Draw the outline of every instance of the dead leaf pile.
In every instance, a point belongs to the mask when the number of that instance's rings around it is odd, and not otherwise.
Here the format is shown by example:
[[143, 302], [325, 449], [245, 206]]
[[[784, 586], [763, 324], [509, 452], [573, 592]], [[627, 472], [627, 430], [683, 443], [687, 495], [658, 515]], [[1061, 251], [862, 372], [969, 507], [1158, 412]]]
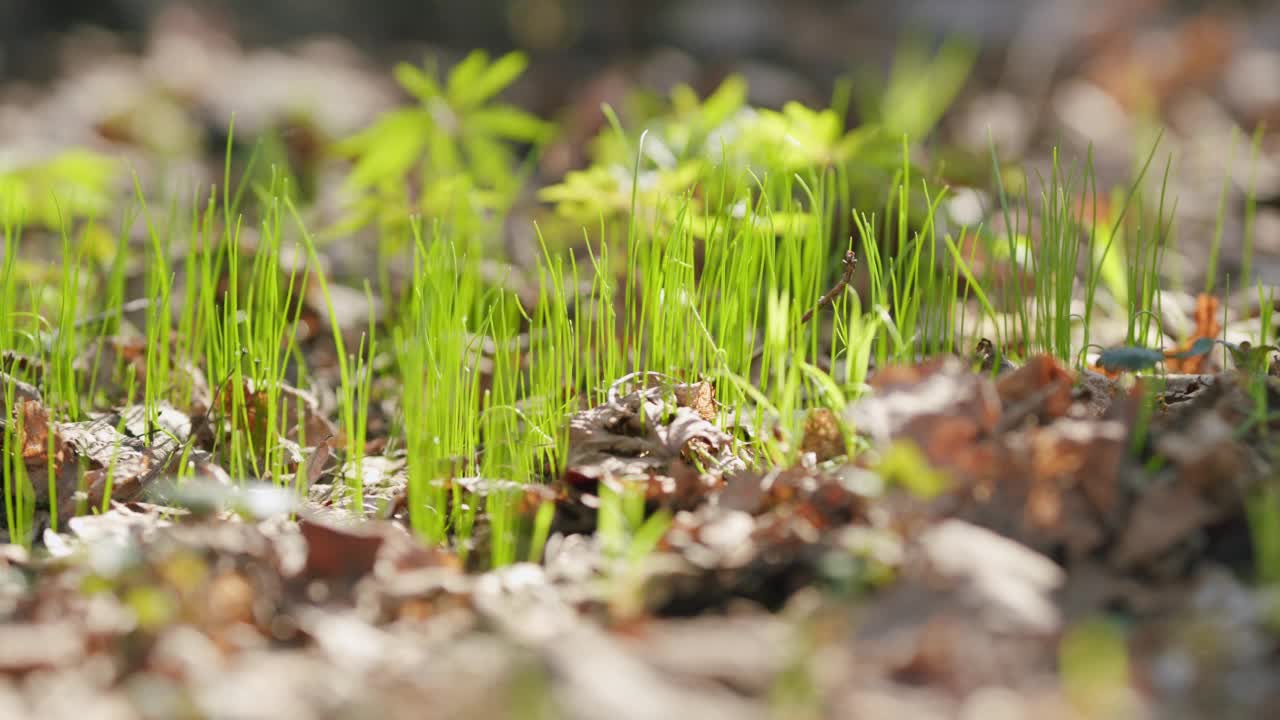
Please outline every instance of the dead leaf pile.
[[951, 476], [951, 492], [934, 503], [934, 512], [970, 521], [1061, 559], [1071, 568], [1082, 562], [1100, 562], [1118, 573], [1147, 579], [1180, 577], [1204, 552], [1205, 533], [1226, 523], [1244, 524], [1244, 503], [1250, 487], [1271, 472], [1271, 461], [1259, 451], [1262, 427], [1240, 436], [1256, 407], [1256, 396], [1241, 375], [1223, 375], [1198, 384], [1170, 383], [1167, 404], [1157, 398], [1155, 415], [1140, 428], [1137, 408], [1144, 394], [1141, 383], [1124, 395], [1114, 383], [1088, 372], [1079, 379], [1048, 357], [1039, 357], [995, 380], [968, 372], [950, 359], [882, 373], [887, 376], [871, 382], [875, 391], [852, 407], [848, 416], [857, 429], [884, 445], [905, 439], [921, 447], [930, 464]]
[[569, 421], [569, 448], [564, 479], [573, 487], [589, 488], [602, 481], [641, 481], [652, 484], [655, 494], [670, 498], [686, 506], [697, 503], [729, 473], [745, 468], [745, 461], [737, 455], [735, 438], [716, 424], [717, 411], [711, 385], [704, 383], [656, 385], [633, 391], [620, 398], [613, 397], [605, 404], [575, 414]]

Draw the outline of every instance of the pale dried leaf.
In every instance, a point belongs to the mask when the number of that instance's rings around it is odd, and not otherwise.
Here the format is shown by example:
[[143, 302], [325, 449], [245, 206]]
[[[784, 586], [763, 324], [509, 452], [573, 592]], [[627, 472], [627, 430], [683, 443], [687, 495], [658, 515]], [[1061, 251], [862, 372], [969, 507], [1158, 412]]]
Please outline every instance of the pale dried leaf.
[[1201, 497], [1193, 488], [1181, 483], [1176, 485], [1163, 485], [1149, 488], [1141, 494], [1111, 557], [1111, 563], [1121, 570], [1130, 570], [1157, 558], [1219, 518], [1223, 513]]
[[1060, 628], [1061, 616], [1050, 594], [1064, 582], [1065, 574], [1059, 566], [1044, 556], [1022, 545], [983, 528], [958, 520], [946, 520], [925, 532], [918, 540], [932, 568], [944, 577], [959, 582], [970, 597], [978, 602], [992, 626], [1038, 633], [1051, 633]]

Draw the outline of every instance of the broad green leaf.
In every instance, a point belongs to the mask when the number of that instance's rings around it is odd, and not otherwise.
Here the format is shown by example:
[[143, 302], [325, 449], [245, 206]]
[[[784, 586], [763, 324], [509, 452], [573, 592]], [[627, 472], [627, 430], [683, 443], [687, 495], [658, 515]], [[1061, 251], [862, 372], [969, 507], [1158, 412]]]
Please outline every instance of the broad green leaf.
[[704, 130], [710, 130], [724, 123], [745, 104], [747, 97], [747, 82], [741, 75], [734, 74], [726, 78], [721, 84], [703, 103], [701, 109], [701, 122]]
[[626, 553], [628, 560], [633, 563], [640, 561], [656, 550], [671, 524], [671, 517], [670, 512], [664, 509], [656, 512], [647, 519], [634, 533]]
[[27, 222], [53, 228], [70, 219], [105, 214], [112, 202], [112, 186], [118, 177], [120, 166], [116, 160], [88, 150], [73, 149], [65, 151], [43, 162], [0, 172], [0, 222]]
[[1094, 238], [1092, 244], [1093, 261], [1101, 279], [1111, 293], [1117, 304], [1122, 307], [1127, 307], [1129, 302], [1129, 290], [1124, 258], [1123, 228], [1119, 228], [1113, 236], [1108, 220], [1102, 219], [1094, 228]]
[[689, 115], [697, 112], [699, 105], [699, 101], [696, 92], [687, 83], [677, 83], [671, 91], [672, 110], [677, 116], [684, 115]]
[[481, 71], [475, 79], [459, 87], [455, 95], [452, 91], [450, 96], [460, 108], [471, 108], [486, 102], [506, 88], [522, 74], [528, 65], [528, 59], [523, 53], [512, 52], [503, 56]]
[[835, 154], [840, 161], [847, 161], [855, 158], [866, 160], [872, 155], [886, 157], [885, 164], [901, 164], [901, 148], [900, 141], [894, 139], [883, 127], [873, 124], [868, 124], [846, 133], [835, 146]]
[[1271, 353], [1280, 351], [1280, 348], [1273, 345], [1266, 345], [1254, 346], [1250, 343], [1246, 342], [1235, 344], [1222, 341], [1217, 341], [1228, 349], [1237, 368], [1255, 371], [1261, 371], [1265, 369]]
[[904, 440], [893, 441], [883, 454], [875, 469], [887, 483], [905, 488], [915, 496], [926, 499], [932, 498], [946, 491], [950, 483], [947, 476], [933, 467], [919, 447], [915, 443]]
[[441, 95], [441, 90], [437, 82], [427, 74], [417, 67], [407, 63], [400, 63], [395, 67], [394, 72], [397, 81], [404, 89], [419, 100], [424, 102], [430, 99]]
[[462, 168], [459, 152], [453, 138], [443, 132], [432, 132], [427, 139], [427, 160], [433, 171], [440, 174], [449, 175], [459, 172]]
[[543, 188], [537, 193], [540, 200], [554, 204], [559, 215], [584, 221], [591, 221], [602, 215], [611, 216], [616, 212], [626, 207], [630, 197], [624, 197], [624, 185], [620, 177], [606, 168], [597, 165], [581, 171], [570, 171], [560, 183]]
[[482, 50], [474, 50], [465, 59], [453, 67], [449, 74], [446, 86], [446, 95], [449, 102], [460, 107], [466, 105], [462, 100], [466, 95], [470, 86], [477, 82], [488, 63], [488, 54]]
[[503, 139], [536, 144], [544, 142], [550, 138], [554, 131], [554, 126], [531, 114], [510, 106], [499, 105], [476, 110], [467, 116], [466, 125], [468, 130]]
[[431, 123], [430, 116], [417, 108], [387, 112], [372, 127], [349, 139], [343, 149], [358, 152], [360, 156], [347, 180], [349, 186], [355, 188], [366, 188], [374, 186], [387, 179], [403, 177], [419, 159], [428, 135]]
[[930, 133], [947, 109], [952, 104], [967, 80], [977, 56], [976, 47], [961, 41], [953, 40], [945, 43], [935, 56], [930, 57], [926, 48], [920, 43], [904, 45], [895, 61], [889, 82], [879, 102], [880, 121], [894, 133], [904, 133], [913, 138], [921, 138]]
[[516, 178], [512, 170], [513, 158], [507, 146], [484, 135], [467, 134], [462, 137], [462, 143], [467, 159], [467, 166], [476, 179], [486, 185], [503, 192]]

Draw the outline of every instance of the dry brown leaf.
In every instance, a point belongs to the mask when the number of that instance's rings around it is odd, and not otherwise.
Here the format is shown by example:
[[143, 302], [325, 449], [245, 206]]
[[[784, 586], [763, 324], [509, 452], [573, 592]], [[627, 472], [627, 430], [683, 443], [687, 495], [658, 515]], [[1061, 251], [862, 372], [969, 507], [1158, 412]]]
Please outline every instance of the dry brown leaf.
[[378, 553], [387, 538], [380, 530], [370, 531], [366, 529], [342, 528], [308, 519], [299, 521], [299, 528], [307, 546], [303, 579], [308, 580], [354, 580], [365, 575], [373, 570]]
[[[146, 338], [137, 336], [109, 336], [89, 341], [74, 361], [73, 366], [79, 378], [79, 382], [85, 387], [92, 386], [117, 402], [124, 403], [130, 399], [127, 393], [128, 384], [121, 381], [121, 377], [133, 376], [133, 397], [142, 397], [146, 391], [147, 353]], [[202, 415], [211, 404], [211, 391], [206, 377], [201, 369], [187, 362], [177, 361], [171, 369], [172, 373], [185, 376], [184, 381], [190, 386], [192, 393], [192, 407], [186, 409], [194, 416]]]
[[49, 474], [52, 469], [55, 496], [59, 501], [57, 505], [59, 519], [67, 519], [74, 511], [74, 503], [69, 500], [76, 493], [79, 471], [65, 435], [55, 423], [51, 428], [48, 410], [38, 401], [29, 400], [18, 403], [22, 424], [21, 451], [28, 480], [31, 486], [37, 507], [48, 508], [53, 506], [50, 491]]
[[85, 484], [88, 490], [88, 502], [91, 507], [99, 507], [107, 490], [107, 480], [111, 479], [111, 497], [123, 501], [133, 500], [141, 495], [148, 481], [157, 478], [155, 471], [164, 458], [149, 447], [143, 439], [124, 436], [111, 423], [104, 421], [64, 423], [59, 426], [59, 431], [77, 455], [89, 460], [90, 470], [85, 475]]
[[1080, 487], [1095, 510], [1104, 515], [1111, 513], [1116, 507], [1119, 494], [1117, 471], [1125, 449], [1126, 432], [1120, 423], [1112, 421], [1093, 421], [1062, 418], [1035, 435], [1032, 442], [1032, 466], [1034, 475], [1039, 479], [1057, 481]]
[[1205, 500], [1192, 487], [1179, 483], [1148, 488], [1140, 495], [1111, 557], [1111, 563], [1120, 570], [1132, 570], [1157, 558], [1222, 516], [1222, 511]]
[[[704, 416], [710, 398], [705, 392], [688, 385], [676, 387], [677, 405], [672, 413], [665, 405], [663, 387], [648, 387], [573, 415], [569, 424], [569, 451], [566, 463], [566, 476], [572, 484], [588, 484], [607, 479], [646, 480], [653, 476], [671, 477], [674, 464], [678, 461], [699, 465], [709, 472], [717, 473], [742, 467], [742, 462], [733, 455], [733, 438]], [[702, 411], [679, 403], [682, 396], [689, 402], [701, 406]]]
[[714, 397], [714, 387], [706, 381], [692, 384], [677, 384], [674, 388], [674, 393], [678, 404], [693, 410], [706, 421], [713, 422], [717, 419], [719, 407]]
[[807, 413], [801, 443], [801, 451], [813, 454], [818, 462], [822, 462], [846, 455], [847, 449], [843, 430], [835, 413], [827, 408], [816, 408]]
[[1029, 359], [1022, 367], [1002, 375], [996, 383], [996, 389], [1006, 413], [1015, 411], [1024, 416], [1036, 415], [1044, 421], [1065, 415], [1072, 402], [1072, 389], [1075, 381], [1074, 374], [1049, 355], [1038, 355]]
[[[1219, 338], [1222, 333], [1220, 304], [1218, 298], [1202, 293], [1197, 296], [1194, 315], [1195, 327], [1192, 333], [1172, 350], [1169, 355], [1187, 352], [1198, 340], [1207, 338], [1211, 340]], [[1186, 358], [1166, 357], [1165, 364], [1166, 371], [1172, 373], [1198, 374], [1206, 371], [1211, 353]]]
[[938, 417], [966, 418], [973, 424], [976, 433], [988, 433], [994, 428], [1000, 415], [1000, 400], [989, 378], [975, 374], [957, 357], [943, 357], [910, 367], [890, 367], [878, 371], [868, 380], [874, 391], [846, 409], [845, 418], [860, 433], [868, 435], [879, 444], [886, 444], [905, 433], [910, 425], [920, 436], [913, 438], [923, 447], [929, 447], [927, 426]]
[[[296, 442], [305, 438], [307, 444], [327, 440], [337, 443], [338, 429], [320, 410], [318, 401], [312, 393], [281, 383], [277, 398], [279, 405], [276, 409], [275, 421], [283, 424], [285, 438]], [[232, 419], [233, 395], [230, 387], [223, 388], [218, 395], [221, 409], [233, 424], [229, 432], [242, 432], [247, 430], [254, 436], [254, 448], [266, 448], [265, 439], [269, 397], [265, 389], [259, 389], [251, 379], [246, 379], [244, 383], [243, 396], [245, 404], [241, 410], [242, 415]]]

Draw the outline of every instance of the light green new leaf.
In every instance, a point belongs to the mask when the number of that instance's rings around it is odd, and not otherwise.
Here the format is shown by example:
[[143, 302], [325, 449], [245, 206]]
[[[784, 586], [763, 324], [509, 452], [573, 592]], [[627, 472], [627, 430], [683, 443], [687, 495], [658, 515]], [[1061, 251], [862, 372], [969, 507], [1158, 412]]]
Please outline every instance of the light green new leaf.
[[420, 109], [413, 108], [388, 112], [378, 119], [373, 126], [339, 144], [338, 151], [345, 154], [358, 155], [358, 159], [347, 181], [349, 187], [360, 189], [372, 187], [389, 178], [402, 177], [417, 162], [425, 145], [432, 121], [429, 115]]
[[424, 102], [432, 98], [439, 97], [442, 93], [440, 86], [432, 77], [414, 65], [407, 63], [400, 63], [394, 69], [394, 74], [397, 81], [405, 90], [420, 100]]
[[446, 95], [450, 103], [460, 107], [466, 104], [462, 101], [468, 92], [468, 87], [474, 84], [483, 72], [488, 63], [488, 54], [482, 50], [477, 50], [472, 52], [451, 70], [448, 77], [446, 87]]
[[511, 52], [494, 61], [491, 65], [476, 72], [476, 77], [454, 87], [451, 76], [450, 98], [460, 108], [470, 108], [481, 105], [505, 89], [527, 69], [528, 59], [523, 53]]
[[541, 120], [533, 115], [510, 106], [500, 105], [476, 110], [467, 117], [467, 129], [493, 137], [520, 142], [538, 143], [547, 141], [554, 131], [554, 126]]
[[745, 79], [737, 74], [728, 76], [721, 84], [702, 104], [700, 121], [704, 130], [710, 130], [725, 122], [745, 105], [748, 87]]

